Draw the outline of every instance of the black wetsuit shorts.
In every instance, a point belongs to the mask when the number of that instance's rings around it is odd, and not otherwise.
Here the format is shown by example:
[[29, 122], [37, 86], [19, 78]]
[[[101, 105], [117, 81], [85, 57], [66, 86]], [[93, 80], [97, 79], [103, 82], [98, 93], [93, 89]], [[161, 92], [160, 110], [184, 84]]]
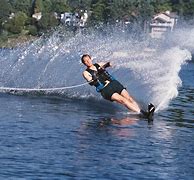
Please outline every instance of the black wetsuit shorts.
[[105, 100], [106, 99], [112, 101], [111, 98], [114, 93], [122, 94], [121, 93], [123, 89], [125, 89], [121, 83], [116, 80], [114, 80], [110, 82], [107, 86], [102, 89], [101, 94]]

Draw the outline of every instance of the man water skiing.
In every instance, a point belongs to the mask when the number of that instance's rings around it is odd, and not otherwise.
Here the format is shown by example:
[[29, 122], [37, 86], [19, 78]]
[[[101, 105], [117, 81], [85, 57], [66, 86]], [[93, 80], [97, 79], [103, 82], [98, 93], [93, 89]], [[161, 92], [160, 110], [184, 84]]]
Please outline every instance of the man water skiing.
[[140, 109], [138, 105], [135, 100], [131, 97], [127, 91], [120, 82], [113, 78], [106, 70], [106, 68], [111, 66], [110, 62], [104, 63], [102, 62], [93, 64], [90, 55], [86, 54], [84, 54], [81, 59], [82, 63], [87, 67], [85, 71], [83, 73], [83, 77], [88, 81], [91, 86], [95, 86], [98, 93], [99, 92], [100, 92], [104, 99], [111, 101], [115, 101], [118, 103], [123, 105], [130, 110], [135, 111], [133, 112], [141, 113], [148, 118], [151, 119], [153, 115], [155, 108], [152, 104], [148, 104], [148, 111], [146, 112]]

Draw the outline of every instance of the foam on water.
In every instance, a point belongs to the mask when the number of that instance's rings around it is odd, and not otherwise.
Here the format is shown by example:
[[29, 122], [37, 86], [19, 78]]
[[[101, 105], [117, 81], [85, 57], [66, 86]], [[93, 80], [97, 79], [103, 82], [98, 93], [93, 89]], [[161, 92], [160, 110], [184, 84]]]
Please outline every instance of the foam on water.
[[[155, 104], [158, 110], [166, 108], [171, 99], [178, 95], [178, 87], [181, 86], [181, 80], [179, 74], [181, 67], [187, 60], [191, 59], [191, 53], [193, 46], [184, 35], [188, 33], [194, 34], [193, 30], [183, 31], [180, 30], [175, 33], [168, 42], [158, 43], [154, 43], [148, 39], [134, 40], [132, 35], [121, 31], [112, 33], [107, 32], [103, 35], [95, 32], [86, 35], [80, 34], [70, 37], [65, 36], [63, 31], [57, 31], [47, 38], [43, 37], [37, 40], [33, 43], [13, 50], [9, 50], [6, 52], [2, 51], [0, 55], [1, 70], [0, 73], [0, 87], [27, 88], [33, 88], [37, 89], [42, 88], [50, 88], [67, 87], [81, 84], [85, 82], [82, 76], [82, 73], [85, 67], [80, 62], [81, 54], [88, 53], [93, 57], [95, 62], [106, 61], [112, 61], [113, 67], [110, 71], [115, 77], [125, 85], [132, 96], [143, 106], [151, 102]], [[91, 86], [83, 86], [77, 88], [58, 90], [54, 93], [63, 94], [69, 97], [83, 98], [94, 97], [101, 98]], [[176, 42], [173, 38], [177, 38]], [[152, 45], [150, 48], [150, 41]]]

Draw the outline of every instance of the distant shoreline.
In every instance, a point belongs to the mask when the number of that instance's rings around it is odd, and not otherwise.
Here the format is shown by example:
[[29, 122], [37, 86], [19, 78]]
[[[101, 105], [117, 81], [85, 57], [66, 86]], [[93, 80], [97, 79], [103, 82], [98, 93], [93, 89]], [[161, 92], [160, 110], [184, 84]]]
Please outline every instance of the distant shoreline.
[[21, 36], [13, 37], [8, 37], [8, 39], [4, 41], [1, 40], [0, 43], [0, 48], [15, 48], [26, 43], [31, 42], [37, 39], [39, 37], [35, 36], [25, 35], [19, 35]]

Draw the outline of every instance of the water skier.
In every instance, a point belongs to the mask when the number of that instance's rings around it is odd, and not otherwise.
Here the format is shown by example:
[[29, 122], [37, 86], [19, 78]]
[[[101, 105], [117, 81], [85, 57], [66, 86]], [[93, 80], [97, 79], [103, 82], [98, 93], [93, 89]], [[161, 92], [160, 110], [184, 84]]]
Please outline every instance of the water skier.
[[142, 111], [136, 101], [132, 98], [122, 84], [111, 76], [106, 70], [106, 68], [111, 66], [110, 62], [104, 63], [102, 62], [93, 64], [90, 55], [86, 54], [84, 54], [81, 59], [82, 63], [87, 67], [85, 71], [83, 73], [83, 77], [88, 81], [91, 86], [95, 86], [98, 93], [99, 92], [100, 92], [103, 98], [110, 101], [114, 101], [125, 106], [126, 107], [130, 110], [139, 113], [141, 113], [147, 117], [153, 114], [153, 113], [155, 109], [153, 105], [151, 104], [148, 105], [148, 112]]

